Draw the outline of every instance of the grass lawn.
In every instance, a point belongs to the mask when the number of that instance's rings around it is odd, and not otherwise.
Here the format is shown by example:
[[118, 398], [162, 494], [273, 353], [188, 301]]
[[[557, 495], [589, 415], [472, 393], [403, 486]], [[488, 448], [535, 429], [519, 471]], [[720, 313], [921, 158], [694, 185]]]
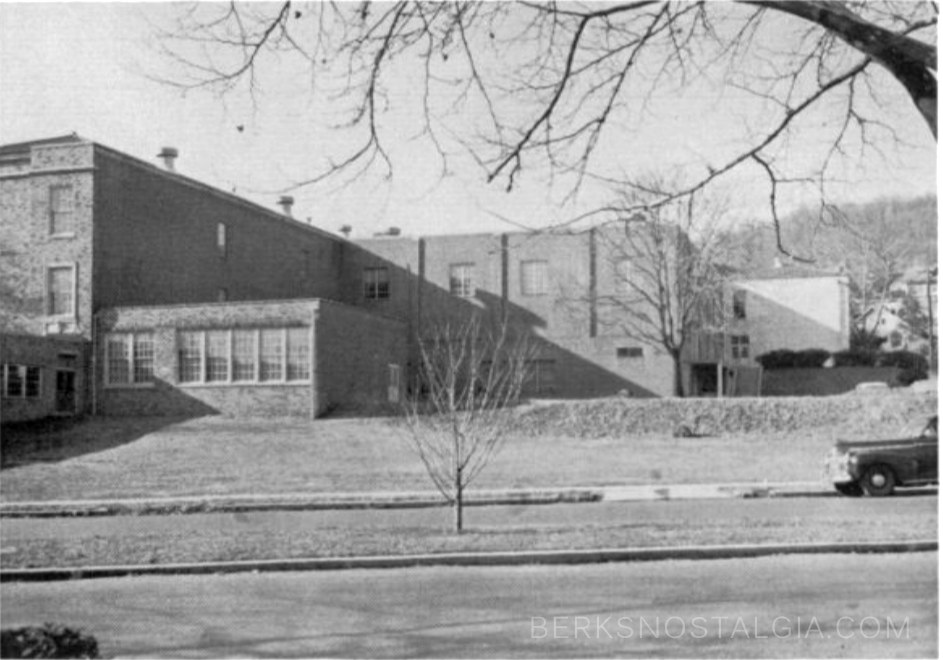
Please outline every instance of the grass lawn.
[[936, 497], [923, 497], [878, 501], [835, 497], [805, 501], [748, 501], [659, 503], [560, 505], [536, 507], [484, 507], [467, 510], [468, 529], [461, 536], [449, 531], [450, 512], [447, 508], [399, 512], [293, 512], [98, 519], [60, 519], [56, 521], [6, 521], [2, 568], [137, 564], [289, 558], [388, 555], [474, 551], [506, 551], [649, 547], [769, 543], [900, 541], [937, 538]]
[[[285, 420], [240, 420], [218, 417], [181, 420], [162, 418], [98, 418], [42, 429], [5, 431], [0, 497], [4, 501], [154, 497], [205, 495], [393, 491], [433, 489], [400, 424], [387, 419]], [[473, 488], [563, 487], [632, 484], [788, 481], [813, 481], [821, 478], [821, 460], [836, 434], [825, 431], [814, 433], [686, 438], [655, 435], [584, 439], [555, 436], [530, 437], [523, 435], [510, 437], [501, 453], [480, 476]]]

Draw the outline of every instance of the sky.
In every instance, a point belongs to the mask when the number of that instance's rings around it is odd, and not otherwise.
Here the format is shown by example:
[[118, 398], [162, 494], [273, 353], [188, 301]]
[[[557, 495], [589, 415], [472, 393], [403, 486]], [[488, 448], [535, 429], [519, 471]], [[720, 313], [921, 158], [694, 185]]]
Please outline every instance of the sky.
[[[0, 0], [0, 144], [74, 133], [156, 164], [162, 146], [179, 148], [177, 171], [276, 210], [277, 198], [316, 169], [341, 134], [326, 129], [325, 108], [295, 76], [276, 71], [267, 82], [264, 96], [254, 105], [243, 95], [220, 96], [206, 91], [183, 92], [152, 77], [173, 75], [175, 69], [157, 52], [154, 28], [181, 10], [170, 3], [21, 3]], [[565, 204], [548, 181], [527, 177], [510, 193], [502, 183], [487, 184], [483, 171], [468, 158], [456, 157], [449, 175], [441, 178], [437, 158], [404, 130], [393, 143], [394, 171], [391, 179], [370, 175], [347, 187], [330, 184], [293, 189], [296, 216], [331, 232], [350, 224], [354, 237], [366, 237], [395, 225], [408, 235], [505, 231], [564, 223], [600, 202], [604, 193], [590, 188]], [[653, 172], [672, 168], [676, 162], [704, 160], [704, 154], [724, 147], [728, 132], [746, 120], [730, 108], [750, 107], [734, 88], [707, 85], [683, 91], [669, 90], [656, 99], [625, 138], [601, 149], [602, 158], [624, 159], [627, 154]], [[853, 169], [841, 193], [848, 201], [862, 201], [880, 196], [912, 197], [936, 191], [936, 146], [919, 116], [903, 103], [901, 113], [911, 112], [897, 127], [915, 146], [901, 151], [886, 145], [893, 158]], [[730, 200], [731, 217], [740, 222], [763, 216], [768, 193], [755, 171], [728, 178], [721, 187]], [[406, 77], [390, 92], [391, 120], [395, 132], [396, 112], [409, 112], [416, 100]], [[805, 191], [786, 201], [793, 206], [817, 201]]]

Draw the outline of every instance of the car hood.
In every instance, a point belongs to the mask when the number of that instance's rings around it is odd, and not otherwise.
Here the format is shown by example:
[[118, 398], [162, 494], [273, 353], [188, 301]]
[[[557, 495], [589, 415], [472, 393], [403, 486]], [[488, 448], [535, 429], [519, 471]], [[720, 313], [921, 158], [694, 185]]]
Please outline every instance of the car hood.
[[908, 438], [904, 439], [856, 441], [848, 440], [839, 440], [834, 446], [841, 451], [845, 451], [857, 449], [868, 449], [872, 450], [880, 448], [887, 448], [892, 449], [906, 446], [910, 446], [920, 441], [920, 438]]

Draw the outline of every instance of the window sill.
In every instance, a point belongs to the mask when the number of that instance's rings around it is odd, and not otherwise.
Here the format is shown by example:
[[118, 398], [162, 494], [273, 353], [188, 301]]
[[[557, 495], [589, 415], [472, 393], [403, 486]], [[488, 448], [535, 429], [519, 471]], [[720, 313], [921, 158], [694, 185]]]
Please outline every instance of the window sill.
[[75, 232], [67, 232], [69, 233], [50, 234], [49, 237], [50, 240], [64, 240], [73, 239], [77, 236]]
[[226, 381], [199, 383], [190, 382], [186, 383], [176, 383], [177, 386], [183, 389], [225, 388], [252, 387], [268, 387], [307, 386], [312, 384], [312, 380], [277, 381], [255, 382], [257, 381], [246, 381], [230, 382]]
[[148, 389], [152, 389], [156, 387], [156, 384], [152, 382], [146, 383], [124, 383], [120, 384], [108, 383], [104, 383], [104, 389], [109, 390], [125, 390]]

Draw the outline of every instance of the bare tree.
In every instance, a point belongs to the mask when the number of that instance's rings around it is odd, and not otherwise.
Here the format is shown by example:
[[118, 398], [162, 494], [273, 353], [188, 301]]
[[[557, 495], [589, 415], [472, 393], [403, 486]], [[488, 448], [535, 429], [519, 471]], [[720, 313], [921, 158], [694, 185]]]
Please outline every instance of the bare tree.
[[646, 215], [630, 213], [642, 202], [633, 195], [627, 195], [621, 203], [627, 210], [623, 220], [616, 221], [598, 231], [601, 259], [611, 270], [614, 287], [596, 294], [600, 325], [616, 329], [628, 336], [667, 353], [674, 363], [674, 396], [684, 396], [682, 363], [685, 349], [697, 333], [715, 331], [721, 326], [724, 290], [726, 275], [724, 245], [717, 230], [721, 212], [696, 195], [669, 205], [657, 206]]
[[467, 488], [501, 449], [513, 420], [512, 406], [517, 403], [527, 376], [531, 349], [525, 337], [512, 335], [506, 323], [485, 323], [476, 314], [460, 320], [429, 323], [419, 340], [419, 360], [417, 380], [405, 402], [411, 444], [435, 486], [454, 510], [454, 529], [462, 532], [464, 499]]
[[[596, 153], [644, 122], [646, 105], [656, 91], [680, 91], [707, 79], [761, 103], [738, 138], [699, 160], [678, 187], [646, 196], [645, 205], [662, 205], [695, 193], [736, 170], [751, 168], [768, 184], [770, 219], [777, 224], [780, 191], [795, 184], [818, 185], [827, 205], [826, 186], [841, 162], [863, 150], [879, 149], [879, 136], [899, 141], [901, 128], [920, 115], [936, 139], [936, 5], [928, 2], [737, 1], [715, 2], [641, 0], [615, 3], [428, 3], [422, 2], [350, 3], [210, 4], [188, 8], [165, 34], [162, 42], [175, 67], [173, 82], [182, 87], [258, 93], [274, 66], [307, 76], [350, 137], [347, 149], [332, 154], [301, 185], [330, 177], [357, 176], [375, 166], [392, 173], [393, 163], [386, 143], [401, 127], [385, 128], [394, 80], [406, 74], [421, 106], [416, 130], [440, 152], [444, 172], [457, 144], [472, 154], [488, 179], [512, 188], [525, 170], [552, 176], [554, 190], [577, 190], [586, 179], [640, 185], [626, 160], [614, 167]], [[791, 151], [801, 153], [815, 162], [801, 167], [788, 164]], [[805, 121], [815, 111], [826, 120]]]

